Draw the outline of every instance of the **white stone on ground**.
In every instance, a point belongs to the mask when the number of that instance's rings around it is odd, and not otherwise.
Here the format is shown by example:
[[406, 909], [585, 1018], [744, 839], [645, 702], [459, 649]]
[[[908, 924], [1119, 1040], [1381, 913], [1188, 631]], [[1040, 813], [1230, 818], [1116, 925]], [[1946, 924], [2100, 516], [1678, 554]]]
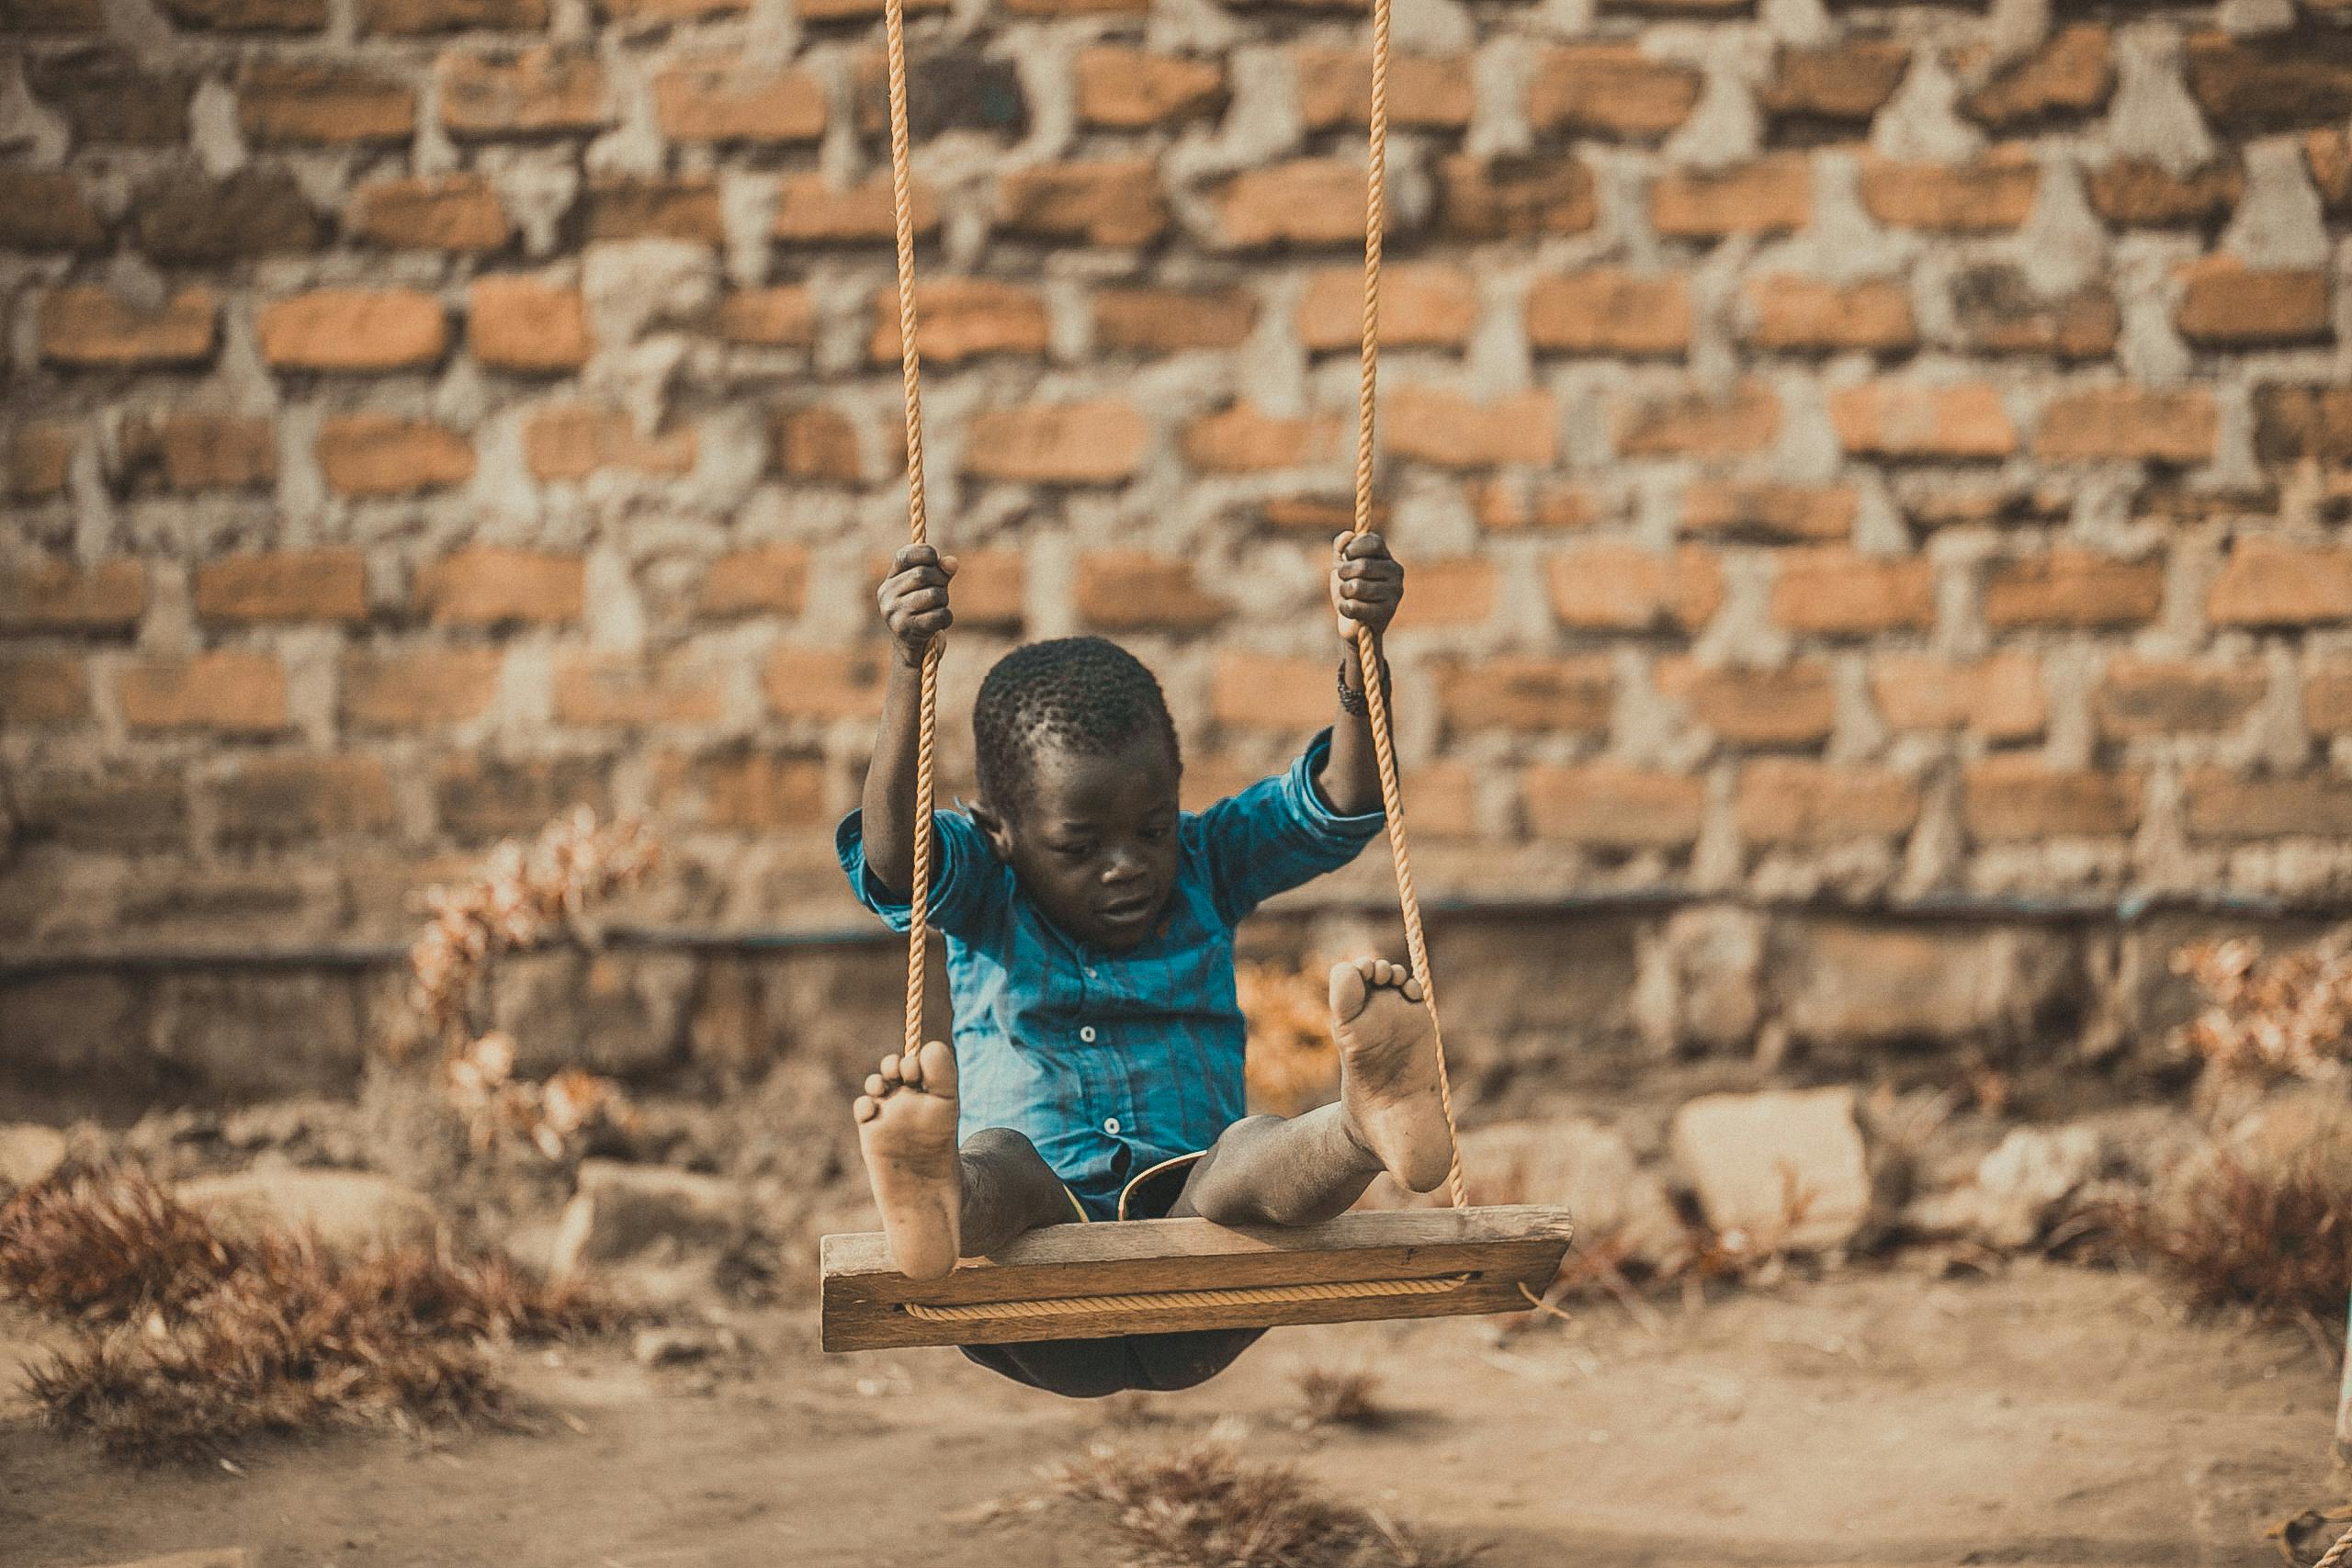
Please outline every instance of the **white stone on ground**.
[[1720, 1234], [1739, 1235], [1752, 1253], [1778, 1248], [1804, 1253], [1831, 1250], [1852, 1241], [1869, 1215], [1871, 1193], [1853, 1089], [1838, 1088], [1815, 1090], [1710, 1095], [1688, 1102], [1673, 1118], [1670, 1141], [1674, 1160], [1696, 1190], [1706, 1221]]

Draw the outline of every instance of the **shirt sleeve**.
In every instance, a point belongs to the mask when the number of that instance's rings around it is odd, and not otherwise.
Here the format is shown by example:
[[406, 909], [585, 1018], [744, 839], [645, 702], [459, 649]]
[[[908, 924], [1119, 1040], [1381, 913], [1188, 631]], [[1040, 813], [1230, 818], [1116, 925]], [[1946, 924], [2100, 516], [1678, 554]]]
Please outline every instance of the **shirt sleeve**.
[[[934, 811], [934, 851], [929, 902], [929, 922], [944, 932], [966, 937], [986, 919], [1000, 891], [1002, 869], [980, 830], [966, 815]], [[857, 898], [895, 931], [905, 932], [912, 923], [911, 895], [894, 892], [881, 885], [867, 863], [863, 838], [862, 810], [853, 810], [836, 829], [836, 854]]]
[[1340, 816], [1327, 802], [1314, 781], [1329, 754], [1331, 731], [1319, 732], [1290, 768], [1206, 808], [1190, 820], [1216, 905], [1228, 923], [1237, 923], [1267, 898], [1346, 866], [1385, 828], [1383, 812]]

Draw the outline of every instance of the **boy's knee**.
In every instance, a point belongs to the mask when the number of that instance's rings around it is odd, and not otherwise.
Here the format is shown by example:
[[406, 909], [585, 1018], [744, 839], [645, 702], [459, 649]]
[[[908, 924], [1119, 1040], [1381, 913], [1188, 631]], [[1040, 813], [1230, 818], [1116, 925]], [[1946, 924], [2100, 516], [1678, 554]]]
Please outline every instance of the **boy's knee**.
[[1043, 1159], [1029, 1138], [1018, 1130], [1000, 1127], [989, 1127], [978, 1130], [963, 1142], [960, 1152], [967, 1157], [984, 1158], [992, 1162], [1026, 1160], [1043, 1164]]

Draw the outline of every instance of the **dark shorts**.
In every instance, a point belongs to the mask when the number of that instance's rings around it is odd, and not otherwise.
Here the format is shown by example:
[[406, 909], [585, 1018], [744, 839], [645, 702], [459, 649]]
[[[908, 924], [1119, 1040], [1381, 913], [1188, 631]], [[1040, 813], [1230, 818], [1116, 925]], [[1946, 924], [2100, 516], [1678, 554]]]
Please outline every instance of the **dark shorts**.
[[[1094, 1398], [1126, 1391], [1170, 1392], [1193, 1386], [1223, 1371], [1265, 1332], [1261, 1329], [1236, 1329], [960, 1347], [967, 1359], [1029, 1386], [1071, 1398]], [[1166, 1217], [1201, 1156], [1193, 1154], [1156, 1165], [1132, 1179], [1119, 1195], [1115, 1215], [1120, 1220]], [[1072, 1204], [1081, 1221], [1092, 1221], [1086, 1204], [1073, 1192]]]

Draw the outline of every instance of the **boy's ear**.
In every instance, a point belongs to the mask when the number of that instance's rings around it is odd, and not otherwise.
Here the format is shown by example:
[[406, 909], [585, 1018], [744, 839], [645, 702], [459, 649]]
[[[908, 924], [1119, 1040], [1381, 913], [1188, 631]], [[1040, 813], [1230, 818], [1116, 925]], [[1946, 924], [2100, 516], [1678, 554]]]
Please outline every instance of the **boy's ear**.
[[1009, 864], [1012, 859], [1012, 839], [1005, 818], [985, 802], [967, 802], [966, 808], [975, 825], [980, 829], [998, 858]]

